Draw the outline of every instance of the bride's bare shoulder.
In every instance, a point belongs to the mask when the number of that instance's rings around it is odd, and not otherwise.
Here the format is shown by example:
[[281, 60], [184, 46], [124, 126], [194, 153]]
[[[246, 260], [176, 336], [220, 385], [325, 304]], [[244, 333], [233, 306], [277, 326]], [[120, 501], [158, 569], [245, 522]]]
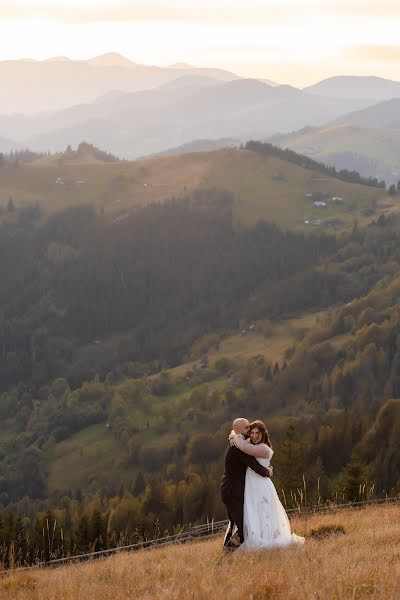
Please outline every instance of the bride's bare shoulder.
[[274, 452], [270, 446], [269, 446], [265, 443], [261, 444], [265, 447], [268, 457], [271, 457], [274, 453]]

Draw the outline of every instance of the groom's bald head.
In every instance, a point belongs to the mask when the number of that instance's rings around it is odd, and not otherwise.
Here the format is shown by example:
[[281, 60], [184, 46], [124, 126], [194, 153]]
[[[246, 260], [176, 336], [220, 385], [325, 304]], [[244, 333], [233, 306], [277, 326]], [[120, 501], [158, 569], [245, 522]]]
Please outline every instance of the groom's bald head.
[[250, 426], [249, 422], [247, 419], [243, 418], [238, 418], [233, 421], [232, 427], [235, 432], [235, 433], [245, 435], [247, 436], [249, 432]]

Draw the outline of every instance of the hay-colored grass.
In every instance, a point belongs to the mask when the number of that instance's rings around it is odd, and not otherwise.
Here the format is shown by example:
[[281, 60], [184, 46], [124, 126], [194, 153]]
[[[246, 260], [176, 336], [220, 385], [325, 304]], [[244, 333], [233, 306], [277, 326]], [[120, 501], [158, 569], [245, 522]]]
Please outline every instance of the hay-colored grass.
[[[362, 217], [362, 209], [370, 204], [373, 199], [381, 199], [385, 194], [380, 190], [327, 177], [277, 158], [246, 150], [224, 149], [211, 152], [201, 152], [150, 158], [143, 160], [106, 163], [92, 161], [69, 162], [59, 158], [46, 157], [34, 163], [18, 167], [8, 166], [3, 168], [0, 180], [0, 197], [6, 201], [11, 194], [16, 206], [38, 202], [45, 214], [58, 211], [69, 205], [92, 203], [112, 220], [124, 218], [133, 208], [173, 197], [180, 198], [199, 188], [220, 188], [231, 192], [235, 195], [234, 219], [247, 227], [262, 219], [271, 220], [284, 227], [304, 229], [303, 221], [305, 217], [326, 219], [338, 216], [343, 222], [344, 227], [352, 226], [354, 219]], [[310, 200], [305, 198], [305, 193], [323, 191], [333, 196], [340, 196], [346, 199], [345, 205], [329, 205], [323, 210], [314, 207]], [[283, 176], [286, 180], [276, 180], [276, 174]], [[62, 178], [64, 185], [57, 184], [57, 178]]]
[[322, 540], [308, 539], [304, 547], [294, 547], [290, 549], [228, 555], [224, 555], [221, 548], [221, 539], [173, 546], [130, 554], [123, 554], [103, 561], [40, 571], [20, 572], [0, 580], [0, 599], [5, 600], [124, 600], [132, 598], [155, 600], [161, 598], [207, 600], [226, 598], [233, 600], [278, 600], [319, 599], [324, 600], [371, 599], [397, 600], [400, 596], [400, 505], [367, 508], [360, 511], [350, 510], [293, 520], [293, 530], [306, 536], [320, 525], [342, 525], [347, 534], [328, 537]]

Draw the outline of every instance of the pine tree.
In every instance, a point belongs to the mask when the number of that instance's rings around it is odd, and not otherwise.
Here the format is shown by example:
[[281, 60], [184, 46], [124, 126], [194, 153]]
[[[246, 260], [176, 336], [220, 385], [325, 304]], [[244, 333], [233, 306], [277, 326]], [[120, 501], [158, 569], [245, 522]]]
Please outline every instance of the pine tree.
[[337, 486], [337, 491], [339, 495], [339, 499], [343, 498], [351, 502], [362, 500], [364, 490], [364, 485], [367, 481], [367, 470], [366, 465], [364, 465], [356, 455], [352, 455], [350, 460], [340, 474]]
[[283, 444], [279, 448], [277, 455], [276, 464], [277, 468], [276, 473], [279, 480], [280, 488], [284, 490], [285, 495], [287, 502], [291, 505], [296, 505], [304, 501], [304, 481], [303, 477], [306, 472], [305, 463], [305, 448], [303, 444], [297, 440], [296, 432], [294, 426], [290, 425], [286, 433], [286, 438]]
[[105, 520], [104, 518], [98, 509], [94, 509], [90, 521], [90, 530], [89, 534], [90, 540], [92, 546], [91, 551], [107, 549], [107, 532]]
[[88, 517], [85, 515], [83, 515], [80, 520], [76, 534], [76, 543], [78, 552], [85, 552], [89, 550], [90, 536], [90, 526]]
[[139, 496], [143, 493], [146, 488], [146, 482], [142, 472], [140, 471], [137, 476], [134, 483], [133, 487], [132, 492], [135, 497]]
[[145, 496], [143, 504], [143, 509], [145, 513], [152, 513], [157, 515], [166, 509], [166, 502], [165, 502], [163, 485], [162, 481], [158, 480], [153, 480], [147, 487]]

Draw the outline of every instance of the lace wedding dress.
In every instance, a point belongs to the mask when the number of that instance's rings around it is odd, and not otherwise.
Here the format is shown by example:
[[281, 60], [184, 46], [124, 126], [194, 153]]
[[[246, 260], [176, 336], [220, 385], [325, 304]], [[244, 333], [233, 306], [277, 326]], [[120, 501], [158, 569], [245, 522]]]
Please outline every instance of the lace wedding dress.
[[[294, 544], [304, 544], [305, 539], [292, 533], [289, 520], [272, 481], [269, 477], [262, 477], [247, 467], [245, 483], [244, 508], [244, 541], [238, 550], [284, 547]], [[255, 457], [264, 466], [268, 468], [274, 451], [267, 445], [263, 444], [267, 450], [268, 458]], [[236, 444], [239, 448], [243, 443], [249, 443], [243, 440]]]

